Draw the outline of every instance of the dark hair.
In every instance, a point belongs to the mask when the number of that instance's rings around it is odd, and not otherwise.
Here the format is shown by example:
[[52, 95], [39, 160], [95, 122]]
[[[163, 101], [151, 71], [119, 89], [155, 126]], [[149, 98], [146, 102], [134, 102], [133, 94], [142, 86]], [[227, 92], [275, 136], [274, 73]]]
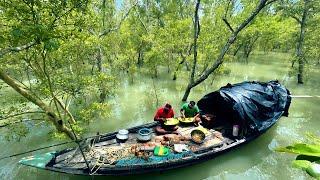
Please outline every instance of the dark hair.
[[167, 103], [167, 105], [166, 103], [164, 107], [170, 109], [173, 107], [171, 105]]
[[193, 107], [195, 105], [195, 101], [190, 101], [190, 103]]

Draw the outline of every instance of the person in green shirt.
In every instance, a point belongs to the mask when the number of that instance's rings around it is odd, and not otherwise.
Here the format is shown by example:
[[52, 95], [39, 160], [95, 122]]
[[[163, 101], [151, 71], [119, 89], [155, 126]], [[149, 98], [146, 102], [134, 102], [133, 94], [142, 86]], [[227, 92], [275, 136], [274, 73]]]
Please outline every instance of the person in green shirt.
[[184, 103], [181, 108], [180, 112], [182, 117], [185, 118], [195, 117], [199, 112], [199, 108], [198, 107], [194, 101], [190, 101], [189, 103]]

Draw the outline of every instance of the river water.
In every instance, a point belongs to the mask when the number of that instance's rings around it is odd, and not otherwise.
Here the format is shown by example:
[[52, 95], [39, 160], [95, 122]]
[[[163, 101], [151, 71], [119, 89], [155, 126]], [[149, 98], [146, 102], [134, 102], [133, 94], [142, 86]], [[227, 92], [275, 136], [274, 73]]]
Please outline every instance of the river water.
[[[283, 117], [270, 129], [264, 134], [250, 143], [206, 162], [192, 166], [163, 172], [159, 172], [142, 175], [119, 177], [95, 177], [94, 179], [180, 179], [188, 180], [205, 179], [282, 179], [311, 179], [305, 172], [291, 167], [291, 162], [296, 156], [274, 152], [272, 148], [282, 145], [287, 145], [294, 142], [303, 140], [308, 131], [319, 135], [320, 103], [320, 98], [294, 98], [289, 111], [289, 117]], [[133, 78], [133, 82], [124, 78], [114, 96], [108, 100], [112, 109], [112, 116], [107, 119], [99, 119], [90, 124], [86, 136], [93, 135], [97, 132], [108, 132], [123, 128], [135, 126], [152, 121], [156, 107], [170, 101], [178, 115], [179, 108], [186, 84], [188, 78], [186, 74], [180, 73], [176, 81], [172, 81], [170, 75], [164, 70], [159, 78], [153, 79], [143, 75], [137, 75]], [[221, 75], [207, 81], [194, 89], [190, 95], [189, 100], [199, 100], [202, 96], [227, 84], [241, 82], [245, 80], [256, 80], [265, 81], [277, 79], [281, 82], [295, 95], [320, 95], [320, 67], [308, 69], [308, 79], [304, 85], [297, 85], [295, 76], [289, 77], [290, 57], [285, 54], [273, 53], [267, 55], [259, 54], [253, 55], [248, 64], [233, 62], [226, 63], [226, 67], [231, 70], [230, 74]], [[24, 156], [19, 156], [13, 158], [0, 161], [0, 179], [44, 179], [48, 180], [59, 179], [67, 180], [82, 179], [92, 179], [87, 177], [56, 173], [24, 166], [18, 164], [19, 159]], [[41, 131], [35, 129], [29, 134], [18, 142], [7, 142], [4, 137], [8, 129], [0, 128], [0, 157], [61, 142], [49, 138], [47, 134], [49, 128], [43, 127]], [[36, 152], [39, 153], [59, 149], [59, 147]]]

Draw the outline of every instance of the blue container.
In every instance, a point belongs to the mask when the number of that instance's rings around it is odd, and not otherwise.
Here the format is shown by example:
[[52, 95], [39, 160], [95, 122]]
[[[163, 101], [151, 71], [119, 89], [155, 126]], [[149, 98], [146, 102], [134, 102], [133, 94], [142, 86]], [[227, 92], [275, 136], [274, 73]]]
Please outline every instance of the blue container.
[[152, 132], [150, 129], [146, 128], [141, 128], [143, 129], [139, 129], [138, 132], [137, 139], [140, 141], [149, 141], [151, 140]]

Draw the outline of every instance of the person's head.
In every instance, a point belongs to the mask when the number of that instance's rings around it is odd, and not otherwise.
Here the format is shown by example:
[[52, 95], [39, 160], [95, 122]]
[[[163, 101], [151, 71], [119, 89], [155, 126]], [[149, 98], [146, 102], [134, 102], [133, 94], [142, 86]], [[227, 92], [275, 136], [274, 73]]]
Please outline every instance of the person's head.
[[191, 109], [195, 107], [195, 101], [190, 101], [188, 105]]
[[167, 113], [169, 112], [172, 107], [169, 103], [166, 103], [164, 107], [164, 112]]

